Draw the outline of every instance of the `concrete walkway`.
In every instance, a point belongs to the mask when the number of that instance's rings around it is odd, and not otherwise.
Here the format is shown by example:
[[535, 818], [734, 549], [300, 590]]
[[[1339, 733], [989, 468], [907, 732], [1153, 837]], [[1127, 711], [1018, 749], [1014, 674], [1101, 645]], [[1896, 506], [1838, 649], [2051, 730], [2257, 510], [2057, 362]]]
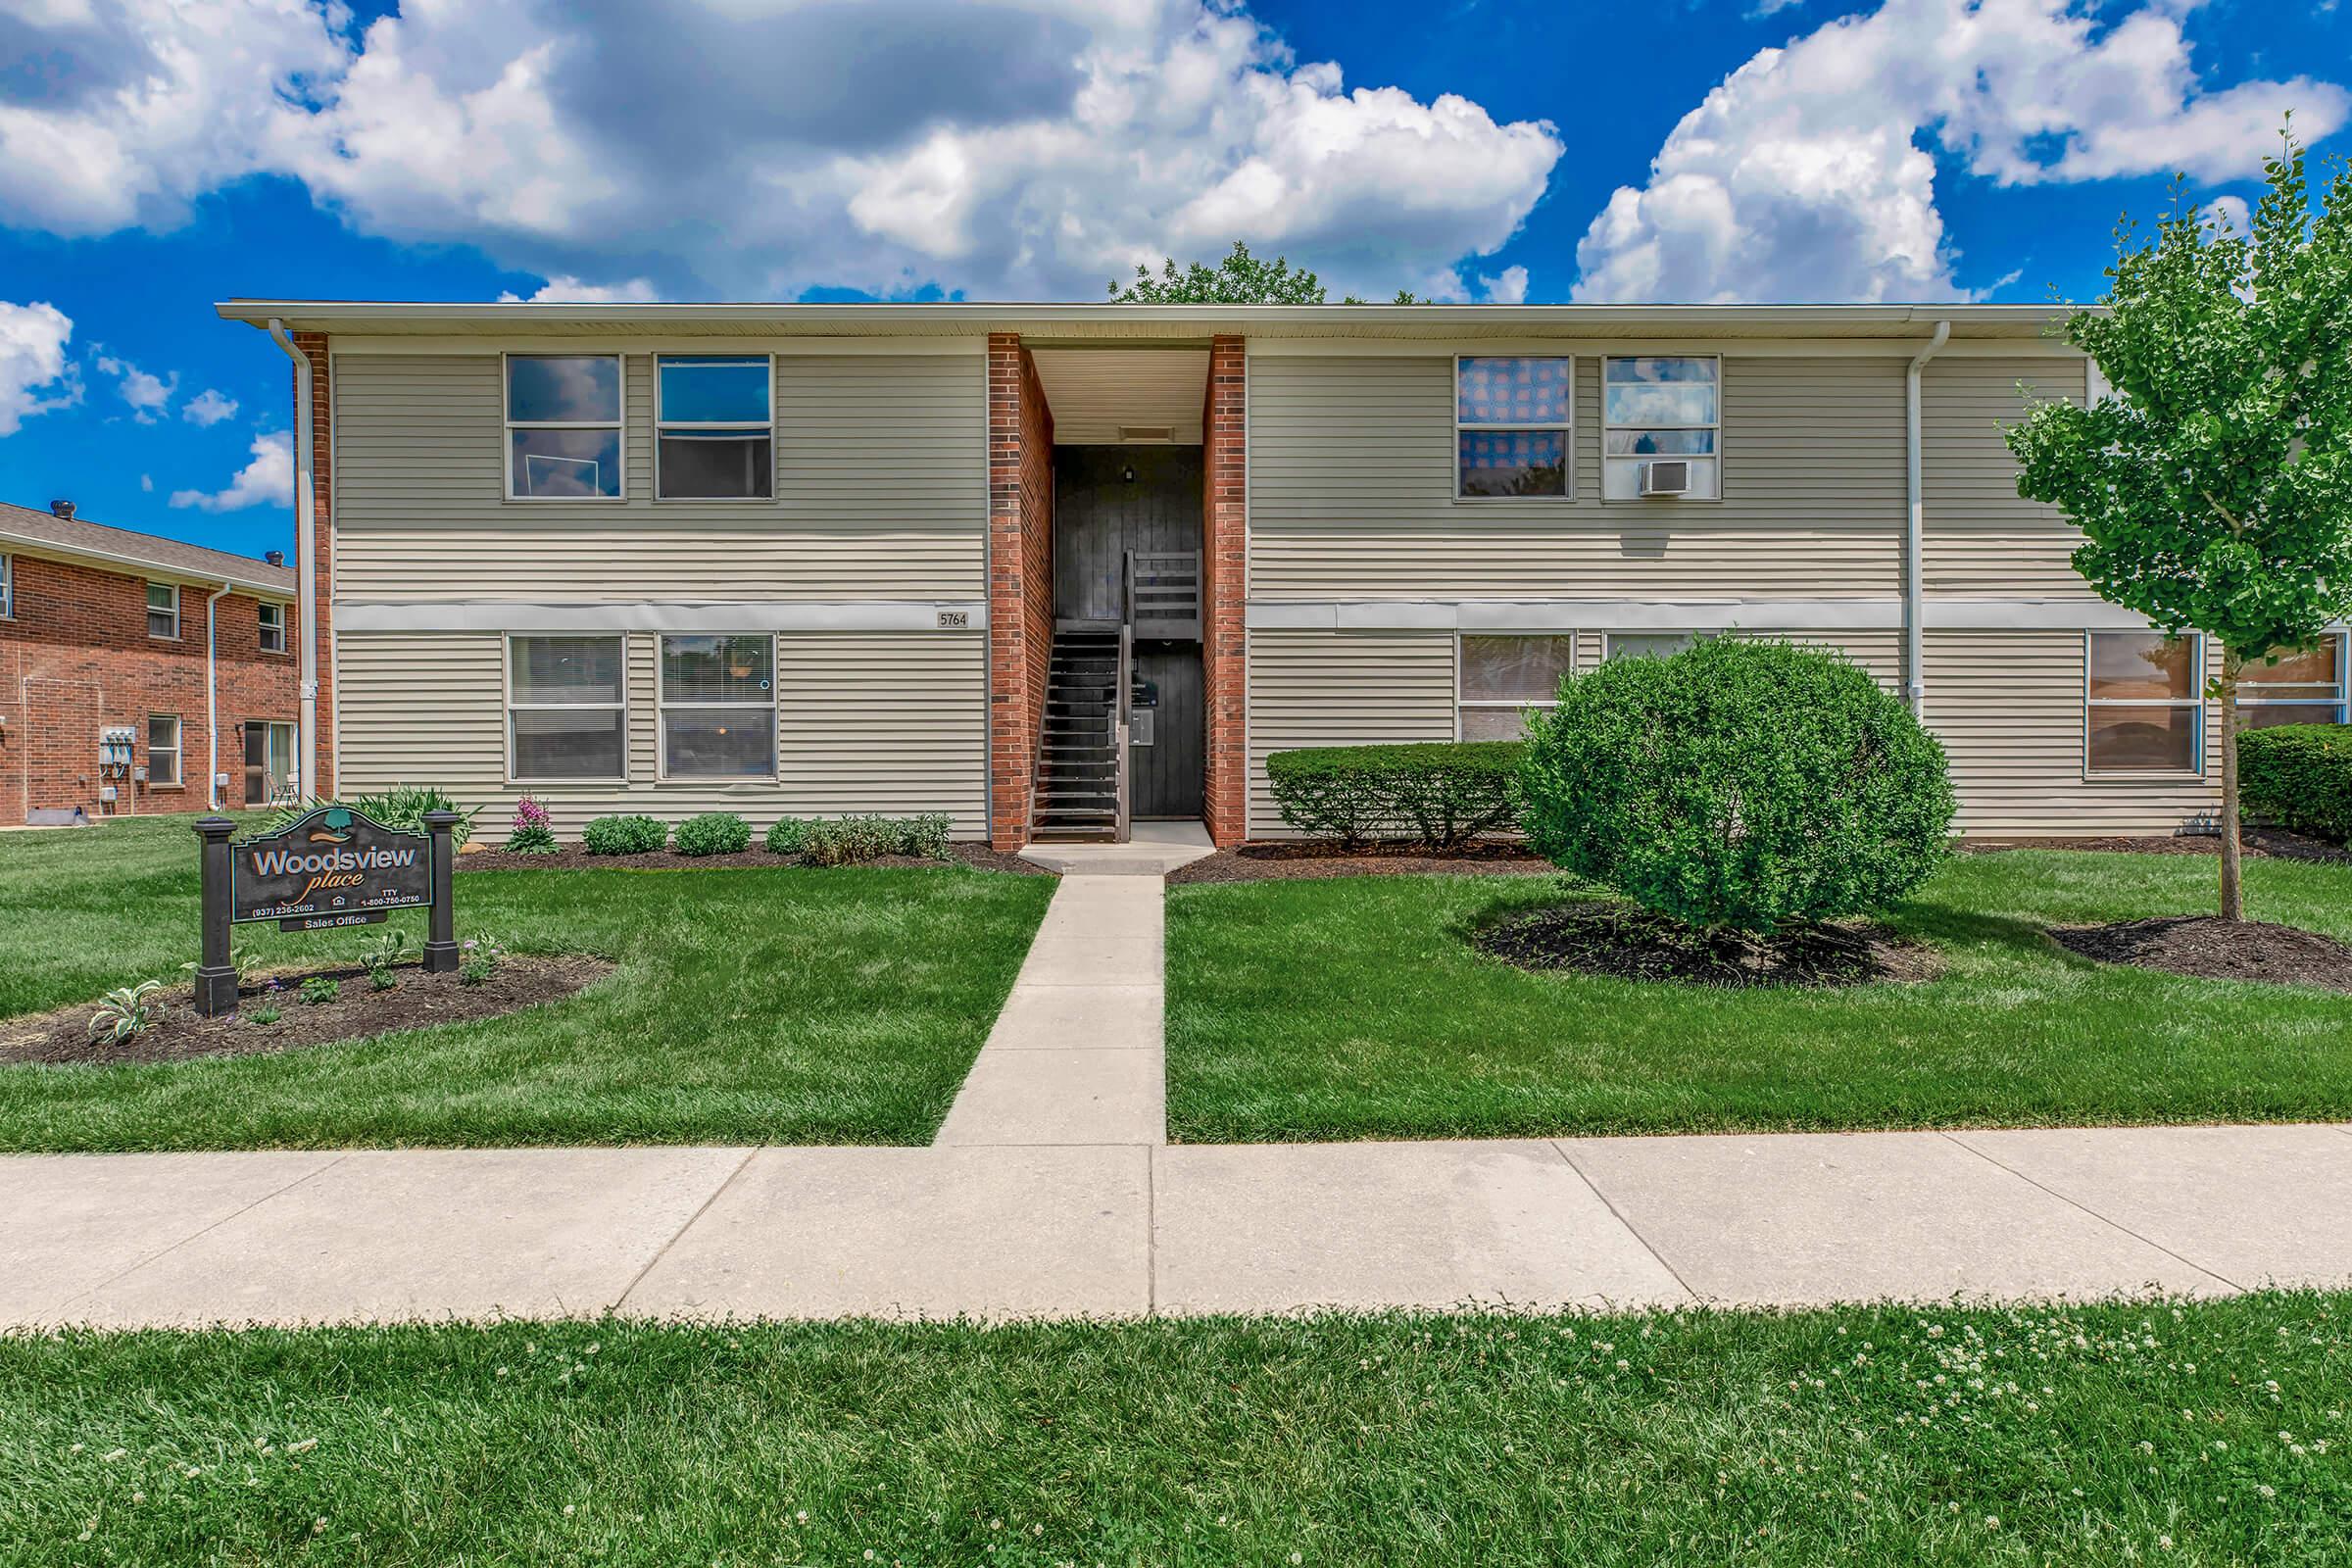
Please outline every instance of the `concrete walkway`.
[[2352, 1126], [2283, 1126], [1230, 1147], [942, 1145], [927, 1149], [644, 1149], [18, 1156], [0, 1159], [0, 1325], [124, 1325], [557, 1316], [1122, 1315], [1486, 1304], [1628, 1307], [1688, 1301], [1798, 1304], [1889, 1298], [2025, 1299], [2163, 1290], [2213, 1295], [2268, 1284], [2352, 1285]]

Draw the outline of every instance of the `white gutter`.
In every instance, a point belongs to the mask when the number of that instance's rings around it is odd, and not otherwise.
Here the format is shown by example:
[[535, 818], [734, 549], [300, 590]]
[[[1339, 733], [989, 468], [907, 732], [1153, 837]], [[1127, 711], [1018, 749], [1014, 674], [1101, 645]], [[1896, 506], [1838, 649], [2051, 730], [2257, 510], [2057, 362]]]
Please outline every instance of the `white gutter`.
[[267, 324], [271, 337], [296, 366], [295, 496], [297, 519], [297, 594], [300, 636], [299, 665], [300, 697], [300, 794], [310, 798], [319, 794], [317, 761], [318, 694], [314, 450], [313, 370], [311, 359], [292, 342], [279, 318], [272, 317]]
[[1906, 373], [1906, 456], [1908, 511], [1904, 556], [1903, 603], [1905, 635], [1905, 694], [1915, 716], [1924, 717], [1926, 687], [1924, 671], [1924, 503], [1922, 450], [1922, 368], [1949, 341], [1951, 320], [1941, 319], [1924, 347], [1909, 362]]
[[218, 811], [221, 805], [218, 759], [217, 610], [218, 601], [232, 591], [232, 584], [223, 581], [220, 586], [209, 595], [206, 602], [207, 617], [206, 681], [208, 735], [208, 798], [211, 809]]

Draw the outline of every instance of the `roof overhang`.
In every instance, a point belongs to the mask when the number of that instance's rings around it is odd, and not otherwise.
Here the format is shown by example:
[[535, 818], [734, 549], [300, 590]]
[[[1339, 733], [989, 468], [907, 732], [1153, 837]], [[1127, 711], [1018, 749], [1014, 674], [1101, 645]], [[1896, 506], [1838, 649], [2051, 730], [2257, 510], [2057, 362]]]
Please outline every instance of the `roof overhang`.
[[691, 337], [965, 337], [1009, 331], [1037, 340], [1147, 340], [1197, 343], [1218, 334], [1259, 339], [1435, 339], [1666, 336], [1718, 338], [1913, 339], [1948, 319], [1953, 339], [2036, 339], [2050, 336], [2070, 309], [2045, 305], [1392, 305], [1254, 306], [1085, 304], [420, 303], [239, 299], [217, 304], [220, 317], [265, 329], [274, 318], [291, 330], [381, 336], [499, 336], [677, 339]]
[[296, 591], [297, 577], [289, 570], [281, 578], [204, 569], [190, 564], [160, 559], [131, 552], [102, 551], [63, 544], [35, 533], [20, 532], [0, 522], [0, 552], [103, 568], [120, 572], [127, 568], [151, 579], [196, 585], [225, 585], [270, 599], [290, 598]]

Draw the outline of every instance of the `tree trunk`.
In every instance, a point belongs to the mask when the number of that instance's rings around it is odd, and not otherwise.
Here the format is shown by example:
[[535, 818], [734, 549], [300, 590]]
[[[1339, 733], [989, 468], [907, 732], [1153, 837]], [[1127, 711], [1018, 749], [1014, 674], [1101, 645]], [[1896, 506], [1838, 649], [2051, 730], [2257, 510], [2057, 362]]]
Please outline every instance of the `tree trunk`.
[[2221, 675], [2217, 683], [2221, 706], [2222, 739], [2222, 780], [2220, 903], [2222, 919], [2234, 922], [2244, 920], [2241, 878], [2240, 813], [2238, 779], [2238, 679], [2244, 661], [2237, 651], [2224, 648]]

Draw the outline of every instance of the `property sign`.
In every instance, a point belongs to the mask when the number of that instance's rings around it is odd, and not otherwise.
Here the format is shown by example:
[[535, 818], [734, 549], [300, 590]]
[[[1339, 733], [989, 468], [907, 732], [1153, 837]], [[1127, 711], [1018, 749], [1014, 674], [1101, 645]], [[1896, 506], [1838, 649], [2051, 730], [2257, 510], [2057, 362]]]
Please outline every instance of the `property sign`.
[[372, 923], [394, 908], [423, 906], [431, 904], [430, 842], [425, 835], [394, 832], [350, 808], [329, 806], [307, 812], [277, 832], [233, 844], [230, 858], [230, 920], [242, 923], [276, 919], [287, 930], [318, 929], [335, 925]]

